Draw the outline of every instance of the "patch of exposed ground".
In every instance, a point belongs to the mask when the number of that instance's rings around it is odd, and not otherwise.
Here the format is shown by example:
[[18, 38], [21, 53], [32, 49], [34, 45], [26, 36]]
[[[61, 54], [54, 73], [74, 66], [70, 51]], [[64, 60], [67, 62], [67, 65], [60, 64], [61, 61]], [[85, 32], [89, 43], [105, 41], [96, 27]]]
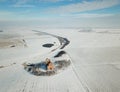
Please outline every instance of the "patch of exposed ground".
[[[38, 76], [49, 76], [57, 74], [61, 71], [65, 70], [66, 69], [70, 66], [71, 62], [69, 57], [66, 57], [64, 56], [68, 54], [64, 51], [60, 51], [55, 55], [54, 56], [55, 60], [56, 61], [52, 62], [54, 66], [54, 70], [46, 70], [41, 67], [42, 64], [45, 64], [45, 61], [43, 61], [39, 63], [33, 63], [29, 64], [25, 63], [23, 65], [25, 70], [31, 74]], [[60, 59], [57, 59], [58, 58]]]
[[11, 31], [11, 33], [5, 32], [1, 32], [0, 37], [0, 48], [6, 48], [19, 47], [26, 47], [27, 45], [25, 40], [21, 38], [21, 36], [16, 33], [12, 33]]
[[26, 47], [27, 45], [24, 39], [0, 39], [0, 48], [7, 48], [20, 47]]
[[4, 65], [0, 65], [0, 69], [8, 67], [16, 64], [17, 63], [13, 63], [5, 66]]
[[53, 62], [54, 66], [55, 66], [54, 70], [45, 70], [41, 68], [41, 64], [45, 62], [42, 62], [34, 64], [28, 64], [24, 63], [23, 65], [25, 70], [31, 74], [38, 76], [49, 76], [54, 75], [58, 73], [60, 72], [58, 71], [65, 70], [70, 64], [70, 60], [66, 61], [68, 60], [61, 60]]

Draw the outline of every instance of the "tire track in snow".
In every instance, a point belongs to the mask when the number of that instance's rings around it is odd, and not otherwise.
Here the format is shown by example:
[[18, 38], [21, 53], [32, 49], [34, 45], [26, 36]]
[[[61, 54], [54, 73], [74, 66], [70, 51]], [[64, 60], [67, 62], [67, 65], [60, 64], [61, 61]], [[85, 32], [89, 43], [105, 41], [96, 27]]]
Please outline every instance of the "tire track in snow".
[[82, 83], [83, 89], [84, 87], [85, 92], [92, 92], [88, 86], [80, 79], [84, 79], [82, 78], [80, 78], [80, 77], [77, 72], [77, 70], [73, 63], [73, 61], [70, 55], [67, 53], [70, 58], [71, 63], [72, 67], [72, 69], [78, 80], [81, 85]]

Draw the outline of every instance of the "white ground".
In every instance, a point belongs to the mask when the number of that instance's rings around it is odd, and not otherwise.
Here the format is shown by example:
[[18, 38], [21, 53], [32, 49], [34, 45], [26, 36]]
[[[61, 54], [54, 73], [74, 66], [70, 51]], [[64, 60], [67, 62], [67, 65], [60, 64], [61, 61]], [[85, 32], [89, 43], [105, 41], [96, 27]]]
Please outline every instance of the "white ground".
[[[4, 68], [0, 68], [0, 92], [119, 92], [120, 90], [120, 30], [100, 29], [94, 29], [93, 31], [89, 32], [80, 32], [79, 33], [80, 29], [46, 29], [41, 31], [57, 35], [63, 37], [67, 38], [70, 42], [70, 44], [66, 47], [64, 49], [68, 54], [71, 59], [72, 63], [70, 67], [64, 71], [56, 75], [47, 77], [39, 76], [35, 76], [30, 74], [24, 70], [22, 65], [21, 64], [25, 62], [39, 62], [47, 57], [54, 59], [51, 57], [54, 53], [58, 52], [57, 51], [50, 53], [53, 49], [58, 47], [59, 46], [59, 42], [56, 38], [46, 35], [36, 35], [35, 32], [28, 31], [15, 33], [17, 34], [14, 35], [20, 34], [20, 39], [24, 38], [26, 42], [28, 47], [24, 47], [8, 48], [0, 49], [0, 66], [5, 66]], [[58, 43], [57, 44], [51, 48], [44, 48], [43, 49], [42, 44], [48, 43], [52, 43], [54, 42]]]

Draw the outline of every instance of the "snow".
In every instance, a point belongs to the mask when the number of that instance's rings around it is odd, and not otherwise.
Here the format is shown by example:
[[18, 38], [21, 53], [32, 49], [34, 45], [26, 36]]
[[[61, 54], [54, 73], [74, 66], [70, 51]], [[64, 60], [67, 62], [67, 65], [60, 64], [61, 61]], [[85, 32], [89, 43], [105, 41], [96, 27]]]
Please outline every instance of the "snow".
[[[27, 43], [27, 47], [19, 46], [21, 47], [10, 48], [6, 48], [0, 49], [0, 66], [5, 66], [4, 68], [0, 68], [0, 92], [119, 92], [120, 90], [120, 36], [120, 31], [119, 29], [115, 30], [111, 29], [93, 29], [93, 31], [87, 32], [81, 32], [79, 31], [83, 29], [46, 29], [41, 31], [45, 32], [58, 36], [67, 38], [70, 42], [63, 50], [67, 52], [68, 55], [63, 56], [62, 58], [70, 59], [71, 61], [71, 66], [65, 70], [55, 75], [51, 76], [35, 76], [25, 71], [23, 66], [21, 65], [25, 62], [30, 63], [35, 63], [43, 61], [47, 57], [54, 61], [55, 59], [52, 57], [61, 50], [58, 48], [60, 44], [58, 39], [56, 37], [49, 35], [45, 35], [41, 34], [41, 35], [36, 34], [36, 32], [32, 31], [20, 31], [15, 34], [15, 36], [19, 34], [18, 38], [21, 39], [25, 39], [26, 43]], [[58, 43], [53, 47], [49, 48], [42, 47], [43, 44], [48, 43], [52, 43], [54, 42]], [[51, 52], [53, 49], [57, 49], [55, 51]], [[38, 32], [41, 29], [37, 28]]]

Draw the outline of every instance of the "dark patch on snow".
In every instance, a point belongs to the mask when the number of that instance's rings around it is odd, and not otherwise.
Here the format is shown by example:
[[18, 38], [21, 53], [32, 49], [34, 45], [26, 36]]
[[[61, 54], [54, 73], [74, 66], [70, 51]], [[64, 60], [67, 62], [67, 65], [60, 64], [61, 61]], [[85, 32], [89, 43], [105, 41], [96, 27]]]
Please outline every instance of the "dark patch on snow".
[[41, 46], [49, 48], [53, 46], [54, 46], [54, 44], [48, 43], [49, 44], [44, 44]]
[[13, 46], [9, 46], [11, 47], [15, 47], [15, 45], [11, 45]]
[[61, 46], [61, 48], [60, 49], [66, 48], [64, 47], [67, 46], [70, 42], [67, 38], [59, 37], [60, 36], [56, 37], [59, 39]]
[[4, 66], [0, 66], [0, 68], [4, 68]]
[[66, 53], [65, 51], [61, 51], [57, 53], [54, 57], [54, 58], [62, 56], [63, 54], [67, 54]]
[[15, 62], [13, 63], [5, 66], [1, 65], [0, 64], [0, 68], [3, 68], [11, 66], [17, 64]]
[[58, 60], [60, 61], [56, 61], [54, 62], [55, 66], [55, 67], [58, 71], [60, 69], [64, 70], [66, 68], [70, 65], [70, 60], [66, 61], [68, 60]]
[[3, 32], [3, 30], [0, 30], [0, 32]]
[[67, 38], [63, 38], [64, 41], [62, 42], [64, 43], [62, 47], [59, 49], [62, 49], [70, 43], [70, 42]]
[[38, 76], [49, 76], [57, 74], [59, 71], [64, 70], [70, 65], [70, 60], [66, 61], [68, 60], [59, 60], [61, 61], [56, 61], [53, 63], [55, 67], [54, 70], [46, 70], [41, 68], [40, 65], [41, 63], [45, 63], [43, 62], [35, 64], [28, 64], [24, 63], [23, 65], [25, 70], [31, 74]]

